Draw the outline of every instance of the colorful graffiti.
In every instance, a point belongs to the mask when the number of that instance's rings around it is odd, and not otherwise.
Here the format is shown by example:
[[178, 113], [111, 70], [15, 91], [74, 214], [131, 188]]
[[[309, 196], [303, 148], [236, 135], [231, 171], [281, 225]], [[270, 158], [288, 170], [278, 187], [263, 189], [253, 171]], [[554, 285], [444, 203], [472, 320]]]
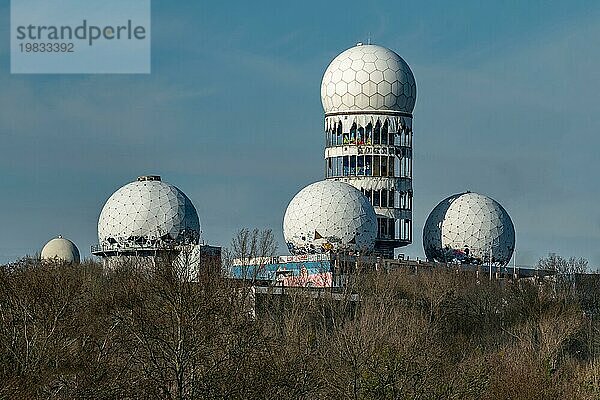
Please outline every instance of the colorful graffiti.
[[[330, 260], [308, 261], [299, 261], [296, 256], [292, 256], [289, 261], [283, 258], [276, 258], [277, 262], [253, 264], [241, 262], [237, 262], [227, 271], [226, 275], [230, 278], [243, 280], [266, 281], [270, 281], [270, 284], [293, 287], [331, 287], [333, 279], [331, 266], [332, 264]], [[276, 261], [272, 257], [262, 261]]]

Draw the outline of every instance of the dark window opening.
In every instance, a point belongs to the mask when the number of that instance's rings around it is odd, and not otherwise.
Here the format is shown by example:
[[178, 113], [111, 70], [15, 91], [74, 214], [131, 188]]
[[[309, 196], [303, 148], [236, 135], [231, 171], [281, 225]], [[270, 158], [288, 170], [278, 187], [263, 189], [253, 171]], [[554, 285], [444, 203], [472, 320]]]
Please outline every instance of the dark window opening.
[[365, 155], [365, 175], [368, 176], [372, 176], [372, 157], [371, 155], [367, 155], [366, 157]]
[[356, 124], [353, 124], [350, 130], [349, 141], [350, 144], [356, 144], [356, 140], [357, 128]]
[[388, 170], [387, 165], [388, 157], [386, 156], [382, 156], [381, 159], [381, 167], [380, 165], [381, 171], [381, 176], [385, 177], [388, 176]]
[[350, 165], [349, 164], [349, 156], [344, 156], [343, 159], [343, 176], [348, 176], [349, 174]]
[[380, 206], [380, 194], [379, 190], [373, 190], [373, 203], [372, 201], [373, 206]]
[[358, 130], [357, 143], [359, 145], [363, 145], [365, 142], [365, 131], [363, 127], [360, 127]]
[[357, 175], [362, 176], [366, 175], [365, 174], [365, 156], [358, 156], [357, 161]]
[[371, 123], [369, 123], [366, 128], [366, 133], [365, 144], [370, 145], [372, 144], [372, 134], [373, 128]]

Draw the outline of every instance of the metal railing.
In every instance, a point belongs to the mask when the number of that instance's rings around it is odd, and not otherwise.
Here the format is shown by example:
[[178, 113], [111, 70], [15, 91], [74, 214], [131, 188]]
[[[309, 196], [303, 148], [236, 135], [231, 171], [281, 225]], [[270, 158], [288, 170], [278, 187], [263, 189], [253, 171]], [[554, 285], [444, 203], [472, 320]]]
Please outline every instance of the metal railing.
[[174, 250], [182, 245], [177, 244], [167, 243], [143, 243], [139, 244], [135, 243], [117, 243], [113, 244], [95, 244], [91, 246], [91, 253], [112, 252], [144, 251], [167, 250]]

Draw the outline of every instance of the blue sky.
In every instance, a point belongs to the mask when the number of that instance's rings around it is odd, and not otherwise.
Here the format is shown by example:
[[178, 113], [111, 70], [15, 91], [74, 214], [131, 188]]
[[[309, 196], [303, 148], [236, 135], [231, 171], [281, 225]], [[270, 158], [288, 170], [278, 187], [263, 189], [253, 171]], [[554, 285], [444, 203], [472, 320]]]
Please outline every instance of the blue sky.
[[103, 203], [117, 188], [143, 174], [158, 174], [184, 191], [197, 207], [207, 242], [226, 246], [240, 227], [273, 228], [285, 253], [280, 225], [287, 203], [300, 188], [323, 177], [323, 112], [320, 101], [320, 79], [333, 56], [370, 36], [372, 42], [394, 49], [410, 64], [419, 90], [414, 115], [414, 243], [403, 252], [422, 257], [421, 229], [429, 211], [443, 198], [466, 189], [491, 196], [508, 209], [517, 231], [517, 263], [532, 264], [549, 252], [588, 258], [594, 267], [600, 266], [600, 222], [598, 172], [600, 168], [600, 123], [597, 117], [600, 93], [600, 2], [555, 1], [451, 2], [439, 1], [221, 2], [152, 2], [152, 75], [9, 75], [9, 6], [6, 0], [0, 2], [0, 76], [0, 174], [3, 192], [0, 196], [0, 263], [38, 251], [48, 239], [60, 233], [76, 242], [85, 257], [96, 238], [96, 222]]

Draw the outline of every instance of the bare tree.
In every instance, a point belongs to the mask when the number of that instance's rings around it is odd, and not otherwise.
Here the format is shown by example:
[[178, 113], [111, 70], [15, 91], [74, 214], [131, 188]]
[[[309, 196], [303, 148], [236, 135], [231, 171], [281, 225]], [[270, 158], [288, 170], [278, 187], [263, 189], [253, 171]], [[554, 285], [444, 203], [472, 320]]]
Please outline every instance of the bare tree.
[[538, 268], [555, 271], [560, 274], [567, 275], [565, 274], [583, 273], [587, 271], [588, 267], [588, 259], [572, 257], [567, 259], [555, 253], [550, 253], [547, 257], [540, 259], [537, 264]]
[[583, 258], [578, 258], [572, 257], [568, 259], [554, 253], [550, 253], [548, 257], [540, 259], [537, 264], [538, 268], [550, 270], [556, 272], [555, 280], [556, 282], [556, 289], [558, 293], [570, 296], [576, 296], [576, 276], [587, 271], [588, 265], [588, 261]]
[[[243, 261], [242, 267], [244, 270], [243, 274], [244, 278], [254, 282], [261, 269], [277, 252], [277, 243], [271, 229], [261, 230], [256, 229], [250, 230], [244, 227], [233, 237], [230, 247], [224, 251], [224, 260], [225, 268], [230, 268], [233, 264], [234, 258]], [[252, 263], [252, 267], [248, 266]]]
[[[592, 311], [584, 313], [578, 285], [575, 296], [559, 296], [547, 282], [534, 284], [525, 280], [479, 282], [474, 274], [444, 269], [409, 271], [373, 271], [366, 267], [352, 283], [352, 293], [293, 289], [279, 295], [257, 297], [262, 311], [253, 316], [247, 312], [245, 285], [215, 274], [189, 279], [189, 257], [160, 257], [152, 263], [132, 258], [106, 271], [97, 263], [75, 265], [24, 260], [0, 269], [0, 398], [63, 399], [155, 398], [159, 399], [336, 398], [369, 399], [479, 399], [600, 398], [600, 325]], [[273, 234], [244, 230], [232, 241], [231, 256], [264, 257], [274, 253]], [[569, 273], [582, 270], [586, 262], [552, 257], [548, 262]], [[597, 284], [589, 284], [589, 291], [596, 293]]]

